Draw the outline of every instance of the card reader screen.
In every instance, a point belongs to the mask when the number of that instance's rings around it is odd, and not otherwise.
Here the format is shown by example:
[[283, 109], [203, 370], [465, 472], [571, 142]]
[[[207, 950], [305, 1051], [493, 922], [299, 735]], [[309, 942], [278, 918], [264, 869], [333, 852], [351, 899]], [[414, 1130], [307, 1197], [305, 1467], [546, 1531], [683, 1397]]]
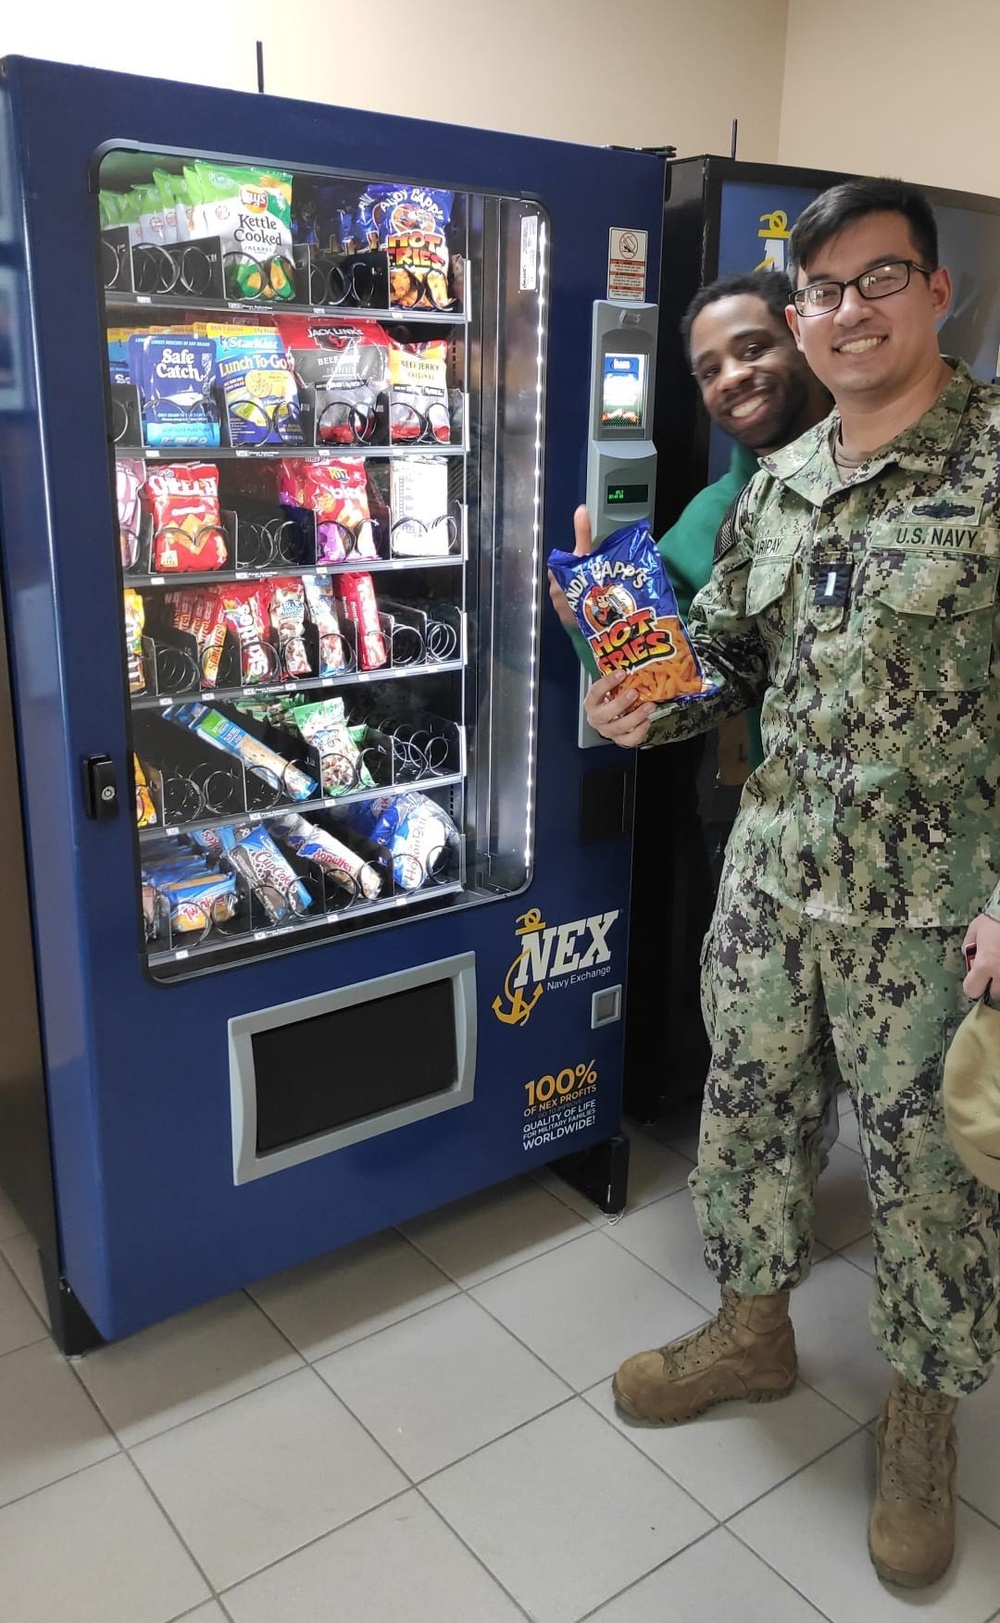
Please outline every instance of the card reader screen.
[[649, 499], [649, 484], [631, 483], [633, 484], [609, 484], [606, 491], [606, 502], [608, 506], [617, 505], [647, 504]]
[[600, 421], [602, 429], [641, 430], [645, 427], [647, 359], [646, 355], [623, 353], [609, 353], [604, 356]]

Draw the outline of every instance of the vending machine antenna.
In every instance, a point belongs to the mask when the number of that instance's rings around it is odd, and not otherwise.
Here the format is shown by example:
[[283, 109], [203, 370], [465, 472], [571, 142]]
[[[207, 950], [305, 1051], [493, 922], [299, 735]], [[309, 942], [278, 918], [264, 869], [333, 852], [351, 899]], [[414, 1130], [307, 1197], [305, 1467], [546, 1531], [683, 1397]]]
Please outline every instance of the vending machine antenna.
[[263, 42], [257, 39], [256, 45], [257, 90], [259, 94], [264, 92], [264, 63]]
[[733, 118], [731, 126], [731, 141], [730, 158], [735, 161], [737, 153], [737, 144], [738, 118]]

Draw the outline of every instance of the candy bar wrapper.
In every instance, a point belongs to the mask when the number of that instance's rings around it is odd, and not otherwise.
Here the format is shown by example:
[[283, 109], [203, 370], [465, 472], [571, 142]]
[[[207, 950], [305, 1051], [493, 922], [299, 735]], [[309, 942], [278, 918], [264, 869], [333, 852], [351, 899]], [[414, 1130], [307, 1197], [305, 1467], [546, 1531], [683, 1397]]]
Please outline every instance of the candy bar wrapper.
[[377, 603], [370, 573], [342, 573], [338, 580], [339, 601], [346, 617], [354, 621], [357, 627], [358, 663], [363, 670], [379, 668], [387, 663], [388, 655], [379, 620]]
[[274, 789], [285, 791], [292, 799], [302, 801], [314, 798], [318, 792], [318, 786], [312, 778], [216, 710], [204, 705], [193, 703], [167, 708], [164, 712], [166, 718], [188, 728], [209, 743], [241, 761]]
[[241, 679], [243, 683], [252, 684], [274, 680], [281, 673], [277, 658], [267, 638], [268, 626], [266, 602], [267, 592], [265, 587], [237, 586], [226, 587], [222, 594], [223, 615], [239, 642], [241, 651]]
[[142, 640], [145, 613], [143, 600], [140, 594], [132, 588], [126, 588], [123, 593], [127, 654], [127, 669], [130, 695], [145, 693], [146, 687]]
[[268, 821], [268, 828], [302, 860], [310, 863], [350, 892], [369, 900], [376, 898], [382, 889], [382, 877], [377, 868], [325, 830], [297, 814], [290, 814], [281, 818]]
[[621, 671], [628, 673], [622, 685], [634, 691], [637, 702], [695, 701], [716, 692], [719, 685], [706, 679], [678, 612], [676, 600], [661, 557], [653, 541], [646, 521], [634, 526], [623, 526], [604, 539], [589, 555], [580, 556], [557, 550], [549, 555], [548, 566], [566, 596], [602, 676]]
[[233, 871], [245, 879], [260, 902], [272, 924], [279, 924], [294, 916], [301, 916], [313, 903], [308, 889], [298, 877], [263, 826], [257, 826], [231, 842], [228, 837], [239, 831], [222, 829], [223, 839], [226, 846], [225, 859]]
[[335, 674], [349, 668], [349, 654], [336, 612], [333, 588], [330, 582], [307, 577], [304, 583], [306, 601], [309, 617], [318, 632], [319, 640], [319, 676], [325, 676]]
[[141, 829], [156, 825], [158, 821], [156, 810], [146, 772], [138, 756], [133, 753], [133, 765], [135, 788], [137, 826]]
[[304, 638], [305, 626], [306, 598], [302, 580], [294, 578], [281, 578], [270, 581], [269, 611], [271, 624], [278, 638], [278, 646], [284, 672], [291, 678], [311, 675], [311, 669]]

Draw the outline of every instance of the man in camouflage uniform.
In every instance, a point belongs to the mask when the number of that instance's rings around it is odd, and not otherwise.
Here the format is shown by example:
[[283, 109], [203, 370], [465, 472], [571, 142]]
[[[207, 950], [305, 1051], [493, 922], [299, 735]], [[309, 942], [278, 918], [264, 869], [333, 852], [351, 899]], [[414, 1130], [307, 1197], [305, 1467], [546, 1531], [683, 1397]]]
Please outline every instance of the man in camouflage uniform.
[[[793, 1387], [797, 1368], [787, 1294], [809, 1271], [820, 1117], [814, 1052], [829, 1031], [855, 1103], [869, 1186], [877, 1280], [872, 1329], [896, 1376], [878, 1430], [879, 1474], [868, 1545], [880, 1577], [916, 1588], [944, 1573], [954, 1550], [954, 1403], [985, 1381], [1000, 1350], [998, 1197], [968, 1174], [945, 1135], [940, 1090], [943, 1053], [968, 1004], [1000, 979], [1000, 392], [939, 355], [935, 327], [950, 302], [950, 276], [937, 262], [937, 229], [925, 198], [892, 181], [834, 187], [802, 214], [790, 241], [797, 286], [788, 320], [800, 348], [837, 403], [831, 417], [764, 461], [721, 527], [712, 579], [694, 602], [689, 628], [707, 674], [722, 684], [715, 697], [685, 705], [634, 705], [612, 676], [593, 685], [587, 718], [604, 736], [628, 747], [682, 738], [761, 701], [765, 760], [745, 788], [704, 958], [703, 993], [713, 1050], [693, 1192], [709, 1264], [724, 1287], [721, 1313], [692, 1337], [627, 1360], [614, 1379], [618, 1406], [632, 1417], [663, 1422], [686, 1419], [727, 1398], [776, 1399]], [[578, 551], [589, 546], [583, 511], [577, 514]]]

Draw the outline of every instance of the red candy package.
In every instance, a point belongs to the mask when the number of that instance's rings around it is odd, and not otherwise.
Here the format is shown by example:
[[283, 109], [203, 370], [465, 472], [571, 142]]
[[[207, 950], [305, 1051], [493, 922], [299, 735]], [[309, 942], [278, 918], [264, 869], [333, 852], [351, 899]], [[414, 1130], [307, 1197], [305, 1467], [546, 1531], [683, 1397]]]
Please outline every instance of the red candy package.
[[152, 568], [154, 572], [207, 571], [224, 567], [228, 557], [228, 546], [222, 526], [218, 495], [219, 476], [217, 467], [207, 464], [176, 464], [156, 468], [149, 472], [144, 489], [144, 496], [151, 512], [154, 530]]
[[278, 656], [268, 640], [267, 589], [247, 586], [226, 587], [220, 595], [226, 622], [239, 640], [241, 652], [241, 681], [251, 684], [277, 680], [281, 674]]
[[385, 641], [380, 628], [377, 604], [370, 573], [345, 573], [338, 578], [337, 586], [343, 617], [354, 621], [357, 631], [359, 668], [367, 670], [385, 666], [388, 658]]

